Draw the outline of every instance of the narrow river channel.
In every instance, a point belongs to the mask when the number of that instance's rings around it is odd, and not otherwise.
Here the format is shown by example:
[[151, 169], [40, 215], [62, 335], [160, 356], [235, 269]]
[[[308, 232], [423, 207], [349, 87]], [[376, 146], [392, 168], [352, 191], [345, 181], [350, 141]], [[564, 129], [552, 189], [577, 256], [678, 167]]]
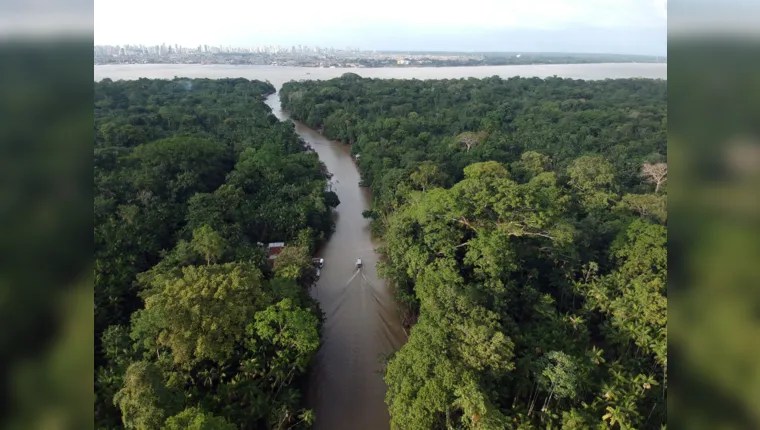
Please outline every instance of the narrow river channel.
[[[337, 208], [336, 230], [330, 240], [318, 253], [325, 260], [320, 279], [312, 292], [326, 316], [322, 337], [322, 344], [310, 379], [309, 406], [314, 409], [316, 416], [315, 428], [319, 430], [385, 430], [389, 428], [389, 417], [384, 400], [386, 389], [382, 376], [382, 358], [402, 347], [406, 339], [397, 311], [393, 295], [375, 272], [379, 257], [374, 250], [378, 244], [372, 239], [368, 221], [361, 214], [371, 206], [368, 191], [359, 187], [360, 176], [347, 145], [332, 141], [298, 121], [294, 121], [297, 134], [317, 152], [318, 156], [332, 175], [333, 190], [339, 195], [340, 204]], [[278, 92], [267, 99], [267, 103], [280, 120], [291, 120], [287, 113], [282, 111]], [[363, 267], [357, 271], [355, 264], [358, 257], [363, 260]]]

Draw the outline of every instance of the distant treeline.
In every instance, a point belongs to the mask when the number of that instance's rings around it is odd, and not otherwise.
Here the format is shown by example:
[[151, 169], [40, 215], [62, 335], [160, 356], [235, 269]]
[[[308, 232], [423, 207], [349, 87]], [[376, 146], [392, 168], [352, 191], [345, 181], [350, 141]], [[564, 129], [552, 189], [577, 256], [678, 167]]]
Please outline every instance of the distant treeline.
[[405, 55], [412, 56], [466, 57], [482, 58], [487, 61], [494, 61], [508, 59], [518, 60], [523, 59], [529, 59], [533, 61], [561, 62], [565, 61], [576, 62], [667, 62], [667, 56], [616, 54], [579, 53], [523, 52], [468, 52], [446, 51], [377, 51], [382, 54], [401, 56]]
[[398, 59], [368, 59], [364, 58], [347, 60], [346, 62], [352, 64], [357, 64], [363, 67], [371, 67], [375, 68], [382, 67], [464, 67], [487, 66], [520, 65], [553, 64], [584, 64], [607, 63], [621, 63], [642, 62], [655, 63], [664, 61], [656, 61], [655, 59], [634, 61], [630, 60], [608, 59], [587, 59], [567, 57], [568, 58], [540, 58], [522, 57], [487, 57], [482, 59], [470, 58], [442, 59], [437, 58], [419, 59], [409, 59], [402, 63], [398, 63]]

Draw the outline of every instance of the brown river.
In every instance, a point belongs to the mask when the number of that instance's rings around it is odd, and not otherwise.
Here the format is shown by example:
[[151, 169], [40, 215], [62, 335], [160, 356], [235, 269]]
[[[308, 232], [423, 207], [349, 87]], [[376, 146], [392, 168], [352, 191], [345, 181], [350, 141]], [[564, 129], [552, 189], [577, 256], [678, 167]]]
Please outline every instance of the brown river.
[[[374, 250], [378, 243], [372, 241], [368, 221], [362, 217], [362, 212], [370, 207], [370, 195], [358, 186], [360, 175], [350, 155], [348, 146], [328, 140], [314, 130], [294, 120], [297, 133], [315, 150], [333, 176], [331, 183], [341, 202], [337, 209], [335, 233], [318, 254], [325, 260], [320, 279], [311, 293], [319, 302], [326, 316], [320, 349], [312, 372], [308, 404], [316, 412], [315, 428], [327, 430], [388, 430], [389, 418], [384, 399], [386, 388], [382, 378], [382, 358], [400, 348], [406, 340], [392, 294], [377, 274], [375, 267], [379, 257]], [[350, 71], [365, 77], [385, 78], [432, 79], [501, 76], [556, 76], [585, 79], [625, 78], [632, 77], [667, 79], [667, 64], [609, 64], [471, 67], [435, 68], [324, 69], [287, 67], [203, 65], [119, 65], [95, 66], [94, 80], [106, 78], [119, 79], [191, 77], [206, 78], [239, 77], [269, 81], [278, 89], [287, 81], [305, 79], [329, 79]], [[267, 103], [280, 120], [291, 120], [281, 108], [278, 93], [267, 98]], [[364, 264], [360, 271], [355, 268], [356, 258], [361, 258]]]
[[[393, 295], [378, 276], [375, 268], [378, 258], [369, 228], [369, 221], [363, 218], [362, 212], [371, 206], [370, 197], [366, 190], [359, 187], [360, 176], [346, 145], [329, 140], [300, 122], [294, 121], [297, 133], [314, 149], [332, 174], [331, 183], [341, 202], [337, 209], [336, 229], [330, 240], [317, 255], [325, 260], [320, 279], [312, 292], [326, 316], [322, 334], [322, 342], [310, 380], [309, 406], [314, 409], [317, 417], [316, 429], [387, 429], [389, 418], [384, 402], [386, 388], [382, 376], [382, 358], [402, 347], [406, 339], [397, 311]], [[273, 94], [266, 101], [280, 120], [288, 120], [289, 116], [280, 109], [279, 94]], [[357, 270], [355, 261], [362, 258], [362, 268]]]

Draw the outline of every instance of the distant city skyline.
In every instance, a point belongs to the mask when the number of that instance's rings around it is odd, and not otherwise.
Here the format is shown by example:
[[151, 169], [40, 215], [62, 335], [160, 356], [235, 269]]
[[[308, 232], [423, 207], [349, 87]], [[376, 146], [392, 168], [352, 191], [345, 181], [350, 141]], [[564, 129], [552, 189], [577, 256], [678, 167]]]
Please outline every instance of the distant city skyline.
[[305, 49], [310, 50], [314, 49], [343, 50], [362, 50], [361, 48], [345, 46], [344, 47], [322, 46], [300, 44], [290, 45], [263, 45], [241, 46], [226, 44], [200, 44], [196, 46], [189, 46], [180, 44], [161, 42], [162, 43], [145, 44], [141, 43], [137, 44], [133, 43], [121, 44], [94, 44], [95, 48], [110, 47], [137, 47], [150, 48], [166, 46], [168, 49], [175, 48], [180, 48], [187, 50], [195, 51], [201, 48], [201, 52], [209, 52], [221, 50], [230, 50], [230, 52], [263, 52], [273, 49], [278, 49], [289, 50], [295, 47], [300, 50]]
[[[94, 45], [96, 52], [105, 52], [104, 49], [114, 49], [118, 48], [136, 50], [142, 49], [145, 53], [162, 52], [157, 48], [165, 48], [168, 52], [217, 53], [221, 52], [238, 53], [274, 53], [288, 51], [311, 53], [316, 52], [356, 52], [369, 53], [373, 52], [410, 53], [418, 53], [422, 52], [439, 53], [480, 54], [488, 53], [533, 54], [543, 53], [548, 54], [595, 54], [580, 52], [525, 51], [479, 51], [435, 50], [366, 49], [356, 46], [323, 46], [299, 44], [289, 45], [255, 45], [247, 46], [202, 44], [195, 46], [191, 46], [162, 42], [163, 43], [143, 44], [130, 43], [122, 44], [98, 44]], [[641, 55], [665, 57], [668, 55], [646, 54]], [[616, 54], [614, 53], [600, 53], [604, 54]]]
[[149, 2], [145, 0], [95, 0], [94, 41], [97, 45], [158, 44], [246, 46], [275, 45], [286, 46], [299, 45], [343, 47], [349, 45], [368, 50], [490, 52], [512, 52], [516, 51], [667, 55], [667, 0], [470, 0], [465, 4], [440, 1], [389, 0], [369, 6], [358, 7], [356, 3], [348, 0], [324, 0], [318, 4], [299, 0], [291, 0], [284, 9], [280, 4], [226, 0], [210, 2], [199, 0]]

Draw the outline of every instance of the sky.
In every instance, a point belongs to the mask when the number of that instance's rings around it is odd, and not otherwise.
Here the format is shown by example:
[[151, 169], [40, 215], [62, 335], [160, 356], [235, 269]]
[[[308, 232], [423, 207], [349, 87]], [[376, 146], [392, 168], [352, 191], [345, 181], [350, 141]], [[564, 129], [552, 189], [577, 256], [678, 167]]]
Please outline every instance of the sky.
[[609, 53], [665, 55], [667, 50], [667, 0], [384, 0], [380, 2], [352, 0], [290, 0], [286, 2], [219, 0], [94, 0], [94, 44], [177, 44], [194, 47], [202, 44], [247, 47], [266, 45], [350, 46], [366, 49], [389, 50], [525, 51]]

